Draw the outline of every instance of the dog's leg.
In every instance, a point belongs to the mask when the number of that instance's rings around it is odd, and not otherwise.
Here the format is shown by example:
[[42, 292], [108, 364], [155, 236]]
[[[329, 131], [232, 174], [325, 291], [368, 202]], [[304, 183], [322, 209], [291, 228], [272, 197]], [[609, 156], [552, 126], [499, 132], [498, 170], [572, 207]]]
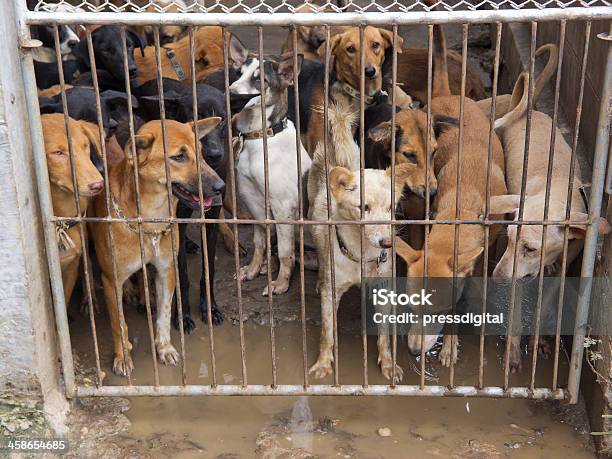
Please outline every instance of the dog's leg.
[[[186, 236], [187, 224], [179, 224], [179, 247], [178, 258], [180, 282], [183, 329], [188, 334], [196, 328], [196, 324], [191, 315], [191, 310], [189, 296], [190, 285], [187, 261], [187, 238]], [[179, 202], [176, 213], [178, 218], [187, 218], [192, 216], [192, 210]], [[175, 328], [179, 329], [178, 304], [176, 304], [173, 323]]]
[[[79, 273], [80, 261], [81, 257], [78, 256], [62, 270], [62, 276], [63, 280], [64, 292], [65, 303], [67, 308], [69, 307], [72, 294], [75, 285], [78, 278]], [[84, 295], [86, 296], [85, 288], [84, 290]]]
[[[213, 326], [223, 323], [224, 317], [215, 300], [214, 291], [215, 269], [215, 259], [216, 253], [217, 237], [219, 230], [219, 225], [215, 224], [207, 224], [206, 228], [208, 267], [211, 304], [211, 314]], [[206, 277], [203, 269], [200, 284], [200, 304], [199, 304], [202, 321], [208, 324], [208, 308], [206, 284]], [[222, 208], [218, 206], [212, 208], [207, 216], [208, 218], [215, 219], [219, 217]]]
[[[400, 366], [396, 364], [394, 374], [393, 365], [393, 360], [389, 340], [389, 328], [388, 324], [384, 323], [378, 325], [378, 338], [377, 342], [378, 348], [378, 363], [385, 378], [398, 384], [403, 378], [403, 370]], [[378, 305], [376, 308], [376, 312], [380, 312], [384, 315], [387, 315], [391, 313], [391, 307]]]
[[443, 340], [443, 345], [440, 351], [439, 356], [439, 361], [446, 367], [450, 367], [451, 363], [456, 364], [457, 362], [457, 355], [458, 341], [459, 339], [457, 335], [445, 334]]
[[[128, 328], [123, 316], [118, 310], [122, 307], [122, 298], [123, 292], [122, 283], [118, 287], [119, 304], [115, 293], [115, 287], [112, 280], [108, 279], [106, 275], [102, 273], [102, 282], [112, 330], [114, 346], [114, 353], [113, 372], [121, 376], [126, 376], [131, 373], [134, 367], [130, 354], [132, 346], [129, 340]], [[124, 333], [125, 341], [122, 345], [121, 332], [122, 328]]]
[[172, 345], [170, 337], [170, 329], [172, 306], [172, 300], [176, 286], [176, 282], [173, 263], [171, 259], [158, 259], [156, 266], [157, 271], [155, 279], [157, 310], [156, 325], [156, 336], [155, 341], [158, 358], [161, 363], [174, 366], [178, 364], [180, 360], [180, 355]]
[[[280, 265], [276, 279], [272, 281], [270, 286], [272, 290], [272, 294], [282, 294], [288, 291], [291, 276], [295, 263], [295, 235], [294, 228], [290, 225], [276, 225], [277, 240], [278, 250], [278, 254]], [[277, 212], [273, 209], [274, 218], [282, 220], [288, 220], [297, 217], [289, 212]], [[267, 285], [262, 292], [263, 297], [269, 294]]]
[[255, 278], [259, 275], [264, 259], [264, 253], [266, 249], [266, 241], [264, 227], [260, 225], [254, 225], [253, 232], [254, 252], [250, 263], [240, 269], [240, 280], [251, 280]]
[[509, 355], [509, 366], [511, 373], [516, 373], [522, 371], [522, 356], [520, 346], [521, 340], [521, 336], [510, 336], [506, 345], [510, 346]]

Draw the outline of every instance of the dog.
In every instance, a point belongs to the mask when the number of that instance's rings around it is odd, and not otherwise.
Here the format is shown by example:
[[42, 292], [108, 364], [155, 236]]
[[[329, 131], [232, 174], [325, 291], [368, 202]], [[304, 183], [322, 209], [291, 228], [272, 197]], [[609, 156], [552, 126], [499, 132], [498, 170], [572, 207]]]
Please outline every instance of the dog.
[[[196, 86], [197, 111], [199, 119], [218, 115], [223, 121], [207, 134], [202, 141], [202, 150], [205, 154], [204, 159], [223, 181], [226, 181], [227, 158], [227, 142], [226, 123], [227, 117], [223, 93], [208, 85], [199, 83]], [[193, 97], [192, 88], [176, 80], [163, 78], [164, 102], [166, 118], [184, 123], [193, 120]], [[210, 286], [211, 310], [213, 324], [220, 324], [223, 320], [223, 315], [216, 302], [214, 291], [216, 245], [218, 232], [221, 231], [224, 239], [231, 238], [225, 244], [234, 249], [234, 234], [226, 224], [206, 224], [206, 245]], [[180, 241], [178, 258], [179, 264], [181, 296], [182, 300], [183, 328], [189, 334], [195, 327], [195, 323], [191, 315], [189, 296], [190, 287], [187, 263], [187, 257], [189, 240], [186, 234], [187, 225], [179, 225]], [[146, 120], [159, 119], [159, 94], [157, 81], [150, 81], [140, 86], [135, 92], [139, 98], [140, 108], [139, 113]], [[208, 323], [205, 274], [202, 273], [200, 284], [200, 312], [203, 323]], [[194, 210], [179, 201], [177, 208], [177, 218], [190, 218]], [[217, 219], [221, 210], [220, 202], [208, 209], [205, 217]], [[175, 314], [174, 326], [179, 327], [178, 315]]]
[[[50, 25], [31, 25], [30, 30], [31, 38], [40, 40], [42, 43], [42, 47], [33, 49], [34, 59], [39, 60], [44, 59], [43, 62], [54, 63], [56, 58], [55, 47], [55, 34], [54, 27]], [[61, 57], [64, 61], [68, 60], [74, 47], [80, 42], [80, 38], [70, 25], [58, 25], [59, 45]], [[76, 11], [82, 11], [82, 9], [59, 4], [50, 4], [45, 7], [51, 11], [57, 12]], [[36, 10], [37, 0], [27, 0], [27, 8], [32, 11]], [[44, 58], [43, 54], [49, 57]]]
[[[194, 34], [195, 44], [194, 48], [196, 73], [196, 81], [204, 80], [209, 74], [223, 69], [224, 65], [223, 36], [222, 28], [217, 26], [205, 26], [197, 29]], [[191, 74], [190, 41], [188, 35], [175, 42], [166, 44], [161, 50], [161, 76], [182, 81], [186, 84], [191, 85]], [[156, 46], [147, 46], [141, 56], [136, 56], [137, 77], [139, 84], [157, 78]]]
[[[364, 225], [365, 236], [363, 249], [365, 268], [365, 272], [361, 274], [361, 227], [357, 225], [340, 225], [332, 227], [331, 242], [327, 225], [313, 225], [311, 229], [319, 260], [319, 287], [321, 299], [322, 327], [318, 360], [310, 368], [309, 372], [317, 378], [322, 378], [332, 373], [334, 336], [333, 331], [333, 308], [337, 309], [343, 295], [351, 286], [360, 285], [362, 277], [390, 277], [392, 273], [392, 264], [387, 252], [392, 246], [392, 231], [390, 225], [382, 224]], [[332, 220], [360, 221], [360, 181], [359, 172], [342, 167], [333, 167], [329, 174], [330, 201], [329, 216]], [[391, 220], [393, 209], [396, 203], [391, 203], [391, 170], [364, 169], [364, 220]], [[402, 368], [396, 365], [394, 376], [392, 356], [390, 350], [388, 332], [381, 326], [378, 339], [378, 362], [385, 378], [399, 382], [404, 374]], [[327, 190], [323, 182], [312, 206], [312, 220], [328, 220]], [[395, 172], [396, 201], [401, 194], [406, 174], [406, 165], [398, 165]], [[331, 262], [334, 263], [336, 305], [332, 300]], [[322, 163], [321, 159], [314, 159], [313, 168]], [[333, 262], [330, 258], [330, 244], [333, 244]]]
[[[233, 121], [241, 141], [236, 170], [236, 181], [240, 198], [247, 206], [251, 214], [257, 219], [266, 219], [263, 137], [263, 129], [267, 131], [269, 178], [269, 188], [268, 195], [271, 215], [276, 219], [285, 220], [297, 220], [299, 207], [297, 157], [297, 147], [301, 152], [301, 173], [307, 173], [311, 164], [310, 158], [301, 144], [296, 145], [296, 130], [292, 122], [287, 119], [287, 89], [299, 74], [303, 56], [299, 55], [296, 69], [292, 54], [282, 55], [278, 60], [268, 58], [263, 62], [264, 72], [263, 78], [259, 73], [259, 66], [254, 66], [230, 86], [230, 91], [241, 93], [259, 92], [259, 79], [264, 78], [265, 94], [251, 99]], [[262, 292], [264, 296], [285, 293], [288, 289], [295, 262], [294, 229], [291, 225], [279, 225], [276, 228], [280, 266], [277, 276]], [[266, 246], [265, 232], [263, 225], [255, 225], [253, 230], [254, 252], [251, 262], [240, 270], [240, 280], [251, 280], [258, 276], [262, 268]], [[262, 126], [262, 104], [267, 114], [266, 126]]]
[[[188, 10], [186, 3], [182, 0], [154, 0], [148, 4], [144, 11], [151, 13], [155, 13], [161, 11], [171, 13], [183, 12]], [[160, 44], [163, 45], [178, 41], [185, 33], [185, 28], [181, 26], [165, 24], [159, 27]], [[149, 25], [138, 27], [133, 27], [133, 30], [146, 38], [148, 45], [154, 45], [154, 27]]]
[[[458, 217], [463, 220], [477, 220], [482, 213], [485, 205], [487, 167], [483, 167], [488, 157], [488, 129], [490, 122], [474, 101], [466, 97], [464, 103], [463, 151], [460, 165], [456, 162], [459, 142], [459, 128], [449, 124], [440, 126], [441, 131], [438, 137], [434, 164], [438, 187], [438, 192], [433, 203], [435, 211], [434, 220], [452, 220], [456, 219], [457, 171], [461, 167], [461, 188]], [[432, 225], [428, 241], [429, 252], [427, 274], [424, 267], [424, 250], [414, 250], [409, 244], [399, 244], [396, 251], [407, 264], [409, 278], [451, 278], [455, 275], [461, 279], [472, 274], [485, 248], [485, 231], [481, 225], [465, 225], [460, 228], [458, 239], [457, 265], [454, 261], [454, 225]], [[442, 28], [436, 24], [434, 28], [434, 61], [435, 67], [431, 113], [459, 119], [460, 96], [451, 96], [448, 78], [445, 40]], [[507, 194], [504, 173], [504, 155], [499, 139], [493, 134], [490, 186], [491, 197]], [[457, 361], [457, 337], [445, 333], [444, 342], [438, 358], [445, 367]], [[421, 334], [410, 333], [408, 337], [408, 346], [413, 355], [421, 352]], [[424, 335], [423, 351], [428, 351], [438, 339], [436, 335]], [[493, 226], [490, 233], [489, 244], [494, 244], [498, 230]]]
[[[68, 123], [71, 138], [72, 150], [69, 149], [64, 114], [44, 114], [41, 118], [54, 215], [62, 217], [72, 217], [77, 215], [76, 198], [71, 168], [70, 152], [75, 171], [81, 213], [85, 215], [93, 198], [103, 190], [104, 182], [91, 157], [94, 153], [98, 158], [101, 154], [98, 130], [96, 126], [90, 123], [69, 118]], [[84, 244], [76, 221], [64, 221], [57, 224], [56, 231], [60, 256], [65, 303], [69, 305], [74, 287], [78, 277], [81, 258]]]
[[[509, 112], [495, 122], [496, 131], [501, 137], [505, 152], [508, 188], [510, 194], [492, 197], [490, 211], [501, 214], [514, 214], [514, 219], [518, 220], [518, 210], [520, 202], [526, 129], [526, 116], [528, 100], [528, 73], [523, 72], [516, 83], [512, 95]], [[544, 113], [532, 109], [528, 167], [526, 174], [526, 182], [523, 219], [529, 221], [544, 219], [552, 119]], [[520, 235], [517, 241], [517, 225], [509, 225], [508, 230], [508, 242], [504, 253], [493, 271], [493, 278], [509, 278], [513, 276], [515, 250], [517, 250], [516, 278], [522, 280], [540, 276], [540, 260], [543, 249], [542, 245], [543, 227], [538, 225], [526, 225], [521, 228]], [[548, 220], [565, 221], [572, 151], [559, 128], [555, 126], [556, 132], [549, 201]], [[588, 220], [588, 213], [581, 194], [580, 165], [576, 163], [573, 181], [570, 214], [571, 225], [568, 232], [569, 244], [567, 266], [577, 257], [581, 250]], [[555, 272], [563, 254], [565, 227], [549, 225], [546, 231], [546, 245], [544, 249], [544, 266], [547, 271]], [[554, 72], [556, 66], [558, 49], [555, 45], [546, 45], [538, 49], [537, 54], [549, 52], [549, 61], [546, 68], [554, 71], [543, 72], [536, 85], [540, 90]], [[521, 336], [509, 336], [509, 368], [513, 373], [521, 370], [522, 364], [520, 345]], [[606, 220], [600, 217], [597, 222], [599, 234], [609, 234], [610, 226]], [[546, 341], [541, 339], [539, 352], [546, 357], [551, 352]], [[519, 306], [515, 311], [514, 320], [520, 322], [521, 312]], [[534, 91], [535, 102], [540, 91]]]
[[[222, 180], [204, 161], [200, 161], [201, 171], [196, 166], [195, 142], [204, 137], [222, 121], [219, 117], [211, 117], [191, 123], [181, 123], [171, 120], [166, 120], [168, 165], [166, 165], [160, 121], [152, 121], [142, 126], [135, 137], [133, 146], [131, 139], [125, 149], [126, 158], [109, 171], [109, 185], [112, 217], [136, 216], [136, 197], [134, 181], [134, 168], [137, 161], [141, 196], [141, 216], [146, 217], [175, 217], [177, 201], [181, 200], [194, 208], [209, 207], [213, 198], [224, 185]], [[167, 365], [179, 364], [180, 356], [170, 342], [171, 305], [176, 283], [172, 252], [171, 226], [164, 223], [143, 223], [145, 260], [141, 260], [138, 229], [134, 225], [125, 223], [113, 223], [108, 227], [104, 225], [92, 225], [91, 231], [95, 245], [96, 254], [101, 268], [104, 293], [110, 317], [114, 346], [113, 370], [116, 374], [126, 376], [134, 369], [130, 354], [131, 346], [126, 322], [123, 315], [122, 286], [132, 274], [148, 265], [156, 267], [155, 284], [157, 308], [155, 345], [159, 361]], [[93, 214], [97, 216], [107, 216], [105, 197], [103, 193], [94, 201]], [[108, 231], [112, 231], [114, 238], [118, 285], [113, 285], [113, 262]], [[173, 197], [169, 207], [167, 191], [166, 166], [169, 170]], [[198, 196], [198, 184], [200, 179], [203, 186], [203, 203]]]

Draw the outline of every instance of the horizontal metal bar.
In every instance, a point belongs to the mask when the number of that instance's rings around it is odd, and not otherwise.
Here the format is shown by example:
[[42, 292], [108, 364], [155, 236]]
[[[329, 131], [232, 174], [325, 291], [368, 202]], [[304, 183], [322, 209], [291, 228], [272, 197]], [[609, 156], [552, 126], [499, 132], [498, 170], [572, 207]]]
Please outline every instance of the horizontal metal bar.
[[547, 21], [566, 19], [571, 20], [595, 20], [612, 18], [612, 7], [585, 7], [516, 10], [512, 9], [498, 10], [450, 11], [371, 12], [361, 13], [267, 13], [160, 13], [66, 12], [41, 12], [27, 11], [25, 21], [29, 24], [90, 24], [165, 25], [194, 26], [201, 25], [230, 26], [234, 25], [249, 26], [326, 25], [347, 25], [351, 26], [366, 25], [387, 26], [391, 25], [465, 23]]
[[507, 220], [462, 220], [458, 219], [436, 220], [335, 220], [298, 220], [276, 219], [204, 218], [186, 218], [166, 217], [162, 218], [150, 217], [128, 217], [124, 218], [112, 217], [74, 217], [52, 216], [49, 221], [55, 222], [68, 221], [77, 222], [81, 221], [95, 223], [155, 223], [192, 224], [213, 223], [242, 224], [250, 225], [255, 224], [261, 225], [272, 224], [311, 225], [429, 225], [452, 225], [467, 224], [488, 226], [495, 225], [518, 225], [561, 226], [578, 225], [587, 226], [591, 223], [587, 221], [555, 220], [527, 220], [523, 221]]
[[81, 397], [96, 396], [178, 396], [219, 395], [223, 396], [254, 395], [266, 396], [271, 395], [289, 396], [310, 395], [339, 395], [344, 396], [367, 395], [371, 396], [388, 395], [401, 396], [462, 397], [515, 398], [549, 400], [562, 400], [566, 398], [566, 391], [562, 389], [553, 390], [546, 388], [538, 388], [531, 390], [526, 387], [513, 387], [506, 390], [500, 387], [491, 386], [480, 389], [474, 386], [456, 386], [452, 388], [445, 386], [426, 386], [422, 388], [417, 385], [369, 385], [365, 387], [361, 385], [311, 385], [307, 387], [300, 385], [278, 385], [274, 387], [267, 385], [224, 385], [210, 386], [196, 385], [178, 386], [127, 386], [77, 387], [77, 396]]

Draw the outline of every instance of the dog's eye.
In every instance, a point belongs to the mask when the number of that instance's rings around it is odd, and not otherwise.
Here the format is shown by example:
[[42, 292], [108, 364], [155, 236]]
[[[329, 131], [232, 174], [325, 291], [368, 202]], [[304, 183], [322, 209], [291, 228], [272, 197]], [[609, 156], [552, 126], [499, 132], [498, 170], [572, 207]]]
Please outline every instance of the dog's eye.
[[376, 42], [372, 43], [372, 49], [374, 50], [378, 50], [380, 48], [380, 44], [381, 43]]
[[403, 153], [407, 161], [414, 164], [417, 164], [418, 162], [416, 154], [413, 152], [409, 151]]
[[346, 50], [348, 53], [352, 53], [351, 54], [356, 52], [356, 48], [353, 46], [351, 45], [347, 47]]
[[180, 153], [171, 157], [172, 160], [178, 162], [184, 162], [187, 158], [186, 152], [182, 151]]
[[65, 154], [66, 153], [62, 150], [57, 150], [50, 152], [51, 155], [60, 156], [64, 156]]
[[528, 246], [524, 246], [524, 250], [526, 254], [532, 254], [536, 252], [538, 250], [536, 249]]

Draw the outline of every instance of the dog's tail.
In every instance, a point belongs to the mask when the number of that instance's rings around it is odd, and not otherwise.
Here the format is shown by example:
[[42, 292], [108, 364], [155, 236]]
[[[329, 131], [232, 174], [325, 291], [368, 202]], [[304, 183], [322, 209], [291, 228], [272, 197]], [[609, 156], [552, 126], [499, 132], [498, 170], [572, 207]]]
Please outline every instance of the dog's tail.
[[[501, 118], [495, 121], [494, 129], [500, 129], [513, 123], [525, 116], [528, 108], [528, 99], [529, 77], [528, 72], [522, 72], [517, 80], [513, 89], [510, 106], [510, 111]], [[536, 79], [534, 85], [533, 100], [533, 104], [536, 103], [543, 89], [553, 75], [555, 74], [558, 61], [558, 47], [553, 44], [545, 44], [536, 50], [536, 58], [546, 52], [550, 55], [548, 61], [543, 71]]]
[[447, 58], [447, 51], [445, 37], [443, 29], [441, 25], [433, 25], [433, 70], [432, 97], [451, 95], [448, 73]]

